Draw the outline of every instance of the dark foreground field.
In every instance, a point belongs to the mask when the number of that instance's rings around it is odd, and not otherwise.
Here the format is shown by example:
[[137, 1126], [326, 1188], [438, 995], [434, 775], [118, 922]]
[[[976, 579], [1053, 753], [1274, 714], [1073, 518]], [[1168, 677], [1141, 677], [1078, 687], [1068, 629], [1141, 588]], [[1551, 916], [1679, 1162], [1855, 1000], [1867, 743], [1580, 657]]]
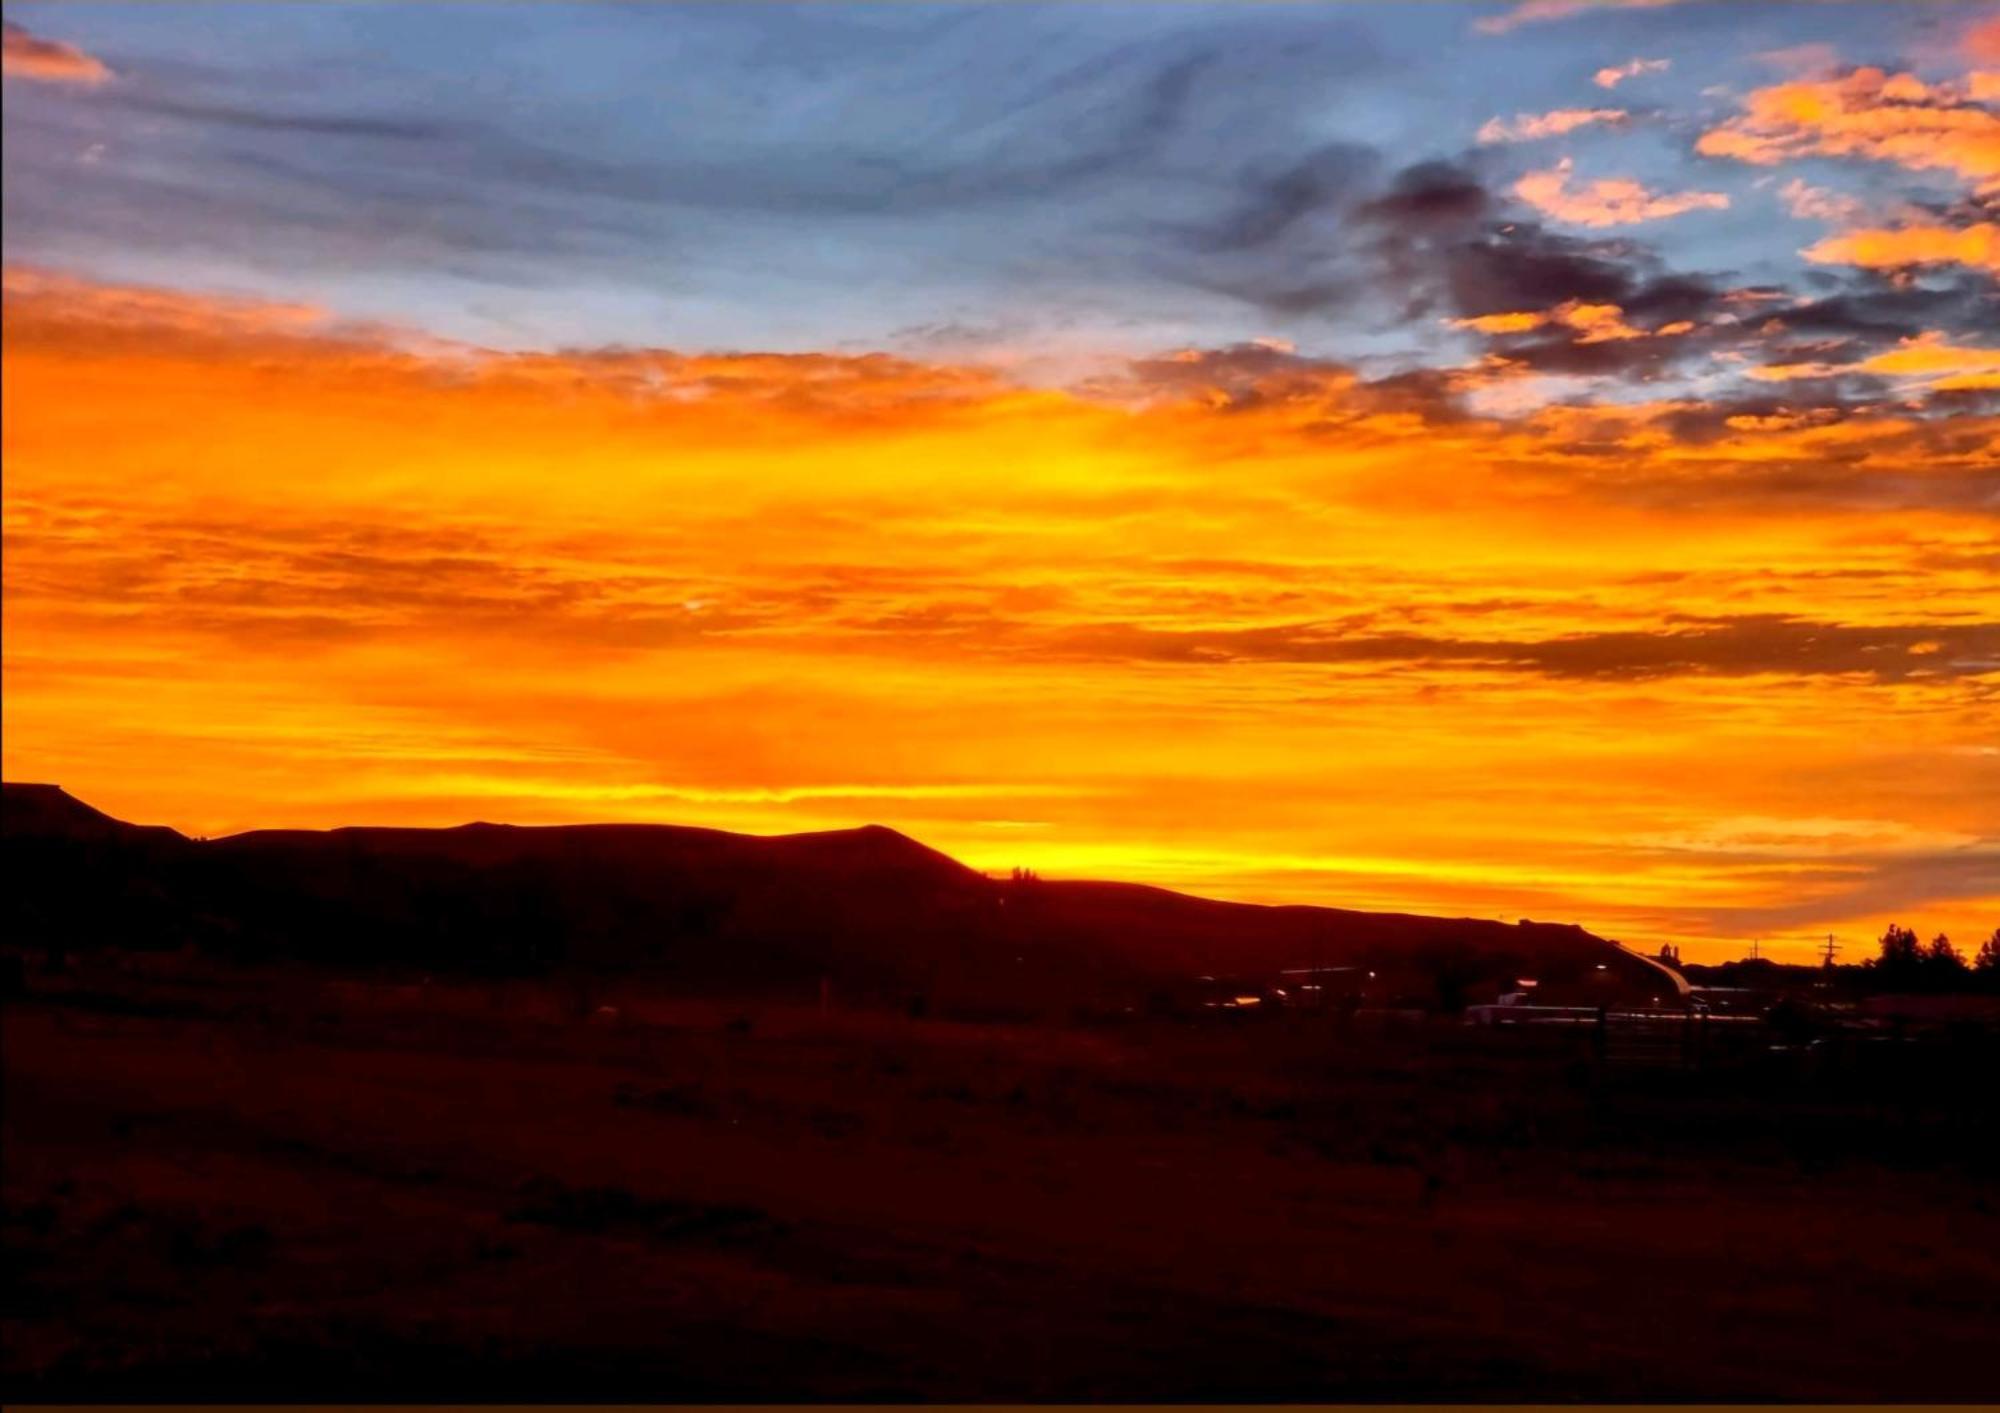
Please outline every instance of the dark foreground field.
[[1435, 1026], [1336, 1034], [1319, 1025], [996, 1028], [748, 1005], [625, 1002], [615, 1022], [578, 1024], [531, 990], [338, 987], [296, 976], [97, 967], [8, 1002], [5, 1027], [5, 1377], [11, 1399], [102, 1399], [1139, 1400], [1983, 1399], [2000, 1390], [2000, 1232], [1990, 1124], [1970, 1084], [1812, 1085], [1774, 1074], [1603, 1073], [1555, 1038]]

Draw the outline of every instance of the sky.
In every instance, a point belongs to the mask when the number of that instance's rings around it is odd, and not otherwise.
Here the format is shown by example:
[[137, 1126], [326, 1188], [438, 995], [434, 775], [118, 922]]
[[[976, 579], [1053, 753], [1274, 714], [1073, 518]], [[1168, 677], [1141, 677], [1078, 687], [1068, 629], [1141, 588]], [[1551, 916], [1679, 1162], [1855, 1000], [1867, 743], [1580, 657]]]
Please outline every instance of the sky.
[[1247, 900], [1575, 922], [1638, 947], [1807, 960], [1829, 933], [1855, 958], [1894, 920], [1977, 947], [2000, 907], [2000, 4], [1578, 0], [1405, 4], [60, 4], [5, 6], [4, 767], [127, 818], [211, 836], [251, 827], [640, 820], [773, 832], [884, 822], [983, 868], [1130, 879]]

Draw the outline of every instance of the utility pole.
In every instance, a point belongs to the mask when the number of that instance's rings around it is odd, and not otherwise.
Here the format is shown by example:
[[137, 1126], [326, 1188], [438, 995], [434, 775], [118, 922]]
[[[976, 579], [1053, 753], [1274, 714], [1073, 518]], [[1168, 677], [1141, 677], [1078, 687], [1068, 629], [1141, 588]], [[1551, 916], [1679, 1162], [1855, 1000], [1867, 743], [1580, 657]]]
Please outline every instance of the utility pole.
[[1753, 939], [1751, 959], [1756, 961], [1760, 956], [1760, 940]]
[[1823, 966], [1830, 969], [1835, 965], [1834, 956], [1841, 949], [1836, 942], [1834, 934], [1828, 933], [1822, 948]]

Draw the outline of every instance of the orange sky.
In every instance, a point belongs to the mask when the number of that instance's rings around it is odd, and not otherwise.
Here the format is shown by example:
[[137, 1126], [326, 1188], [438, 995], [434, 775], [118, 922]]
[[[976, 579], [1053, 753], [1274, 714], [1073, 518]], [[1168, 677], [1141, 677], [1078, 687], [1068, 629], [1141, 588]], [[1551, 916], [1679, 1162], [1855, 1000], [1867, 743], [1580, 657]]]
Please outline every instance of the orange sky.
[[[113, 286], [15, 266], [6, 285], [5, 775], [57, 782], [114, 815], [208, 834], [271, 825], [658, 820], [769, 832], [883, 821], [982, 867], [1138, 879], [1229, 897], [1573, 921], [1632, 943], [1683, 942], [1689, 956], [1804, 956], [1830, 930], [1857, 955], [1891, 918], [1974, 942], [2000, 920], [1999, 562], [1989, 496], [2000, 417], [1921, 418], [1891, 399], [1866, 416], [1741, 416], [1690, 432], [1699, 405], [1653, 402], [1506, 412], [1511, 373], [1474, 362], [1450, 377], [1495, 402], [1490, 416], [1267, 347], [1100, 361], [1062, 386], [1025, 386], [988, 367], [836, 355], [719, 357], [653, 351], [493, 354], [402, 330], [342, 325], [309, 308]], [[1903, 350], [1911, 377], [1990, 377], [1991, 365], [1939, 338]]]
[[1535, 0], [1468, 6], [454, 7], [106, 7], [21, 0], [6, 24], [4, 767], [128, 818], [207, 834], [279, 825], [657, 820], [768, 832], [887, 822], [981, 867], [1144, 880], [1224, 897], [1563, 921], [1691, 957], [1810, 957], [1829, 932], [1857, 959], [1892, 920], [1975, 947], [2000, 911], [2000, 12], [1989, 3], [1712, 6], [1661, 0]]

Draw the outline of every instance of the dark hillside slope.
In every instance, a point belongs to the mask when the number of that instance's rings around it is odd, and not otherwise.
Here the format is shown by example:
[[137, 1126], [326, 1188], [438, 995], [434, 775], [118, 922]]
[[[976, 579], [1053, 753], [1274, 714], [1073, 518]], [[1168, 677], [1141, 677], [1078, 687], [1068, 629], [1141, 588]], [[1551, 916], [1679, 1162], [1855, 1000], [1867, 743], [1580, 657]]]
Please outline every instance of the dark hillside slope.
[[0, 791], [0, 835], [6, 843], [5, 882], [0, 886], [7, 937], [61, 952], [71, 947], [104, 944], [136, 946], [155, 945], [179, 931], [196, 856], [194, 843], [169, 828], [132, 825], [103, 814], [54, 785], [7, 783]]
[[80, 801], [55, 784], [7, 783], [0, 790], [0, 830], [9, 838], [128, 844], [186, 842], [176, 831], [160, 826], [136, 826], [116, 819]]
[[1407, 991], [1451, 997], [1525, 973], [1557, 980], [1603, 974], [1609, 995], [1658, 992], [1659, 976], [1643, 962], [1577, 927], [1225, 903], [1130, 884], [993, 880], [882, 826], [765, 838], [697, 828], [631, 825], [260, 831], [205, 842], [114, 821], [51, 786], [6, 785], [4, 823], [10, 878], [4, 897], [10, 933], [34, 944], [206, 947], [237, 956], [529, 975], [564, 967], [643, 976], [691, 990], [810, 995], [825, 977], [851, 996], [928, 1000], [943, 1007], [1036, 1009], [1133, 1004], [1202, 973], [1253, 974], [1307, 966], [1377, 966]]

